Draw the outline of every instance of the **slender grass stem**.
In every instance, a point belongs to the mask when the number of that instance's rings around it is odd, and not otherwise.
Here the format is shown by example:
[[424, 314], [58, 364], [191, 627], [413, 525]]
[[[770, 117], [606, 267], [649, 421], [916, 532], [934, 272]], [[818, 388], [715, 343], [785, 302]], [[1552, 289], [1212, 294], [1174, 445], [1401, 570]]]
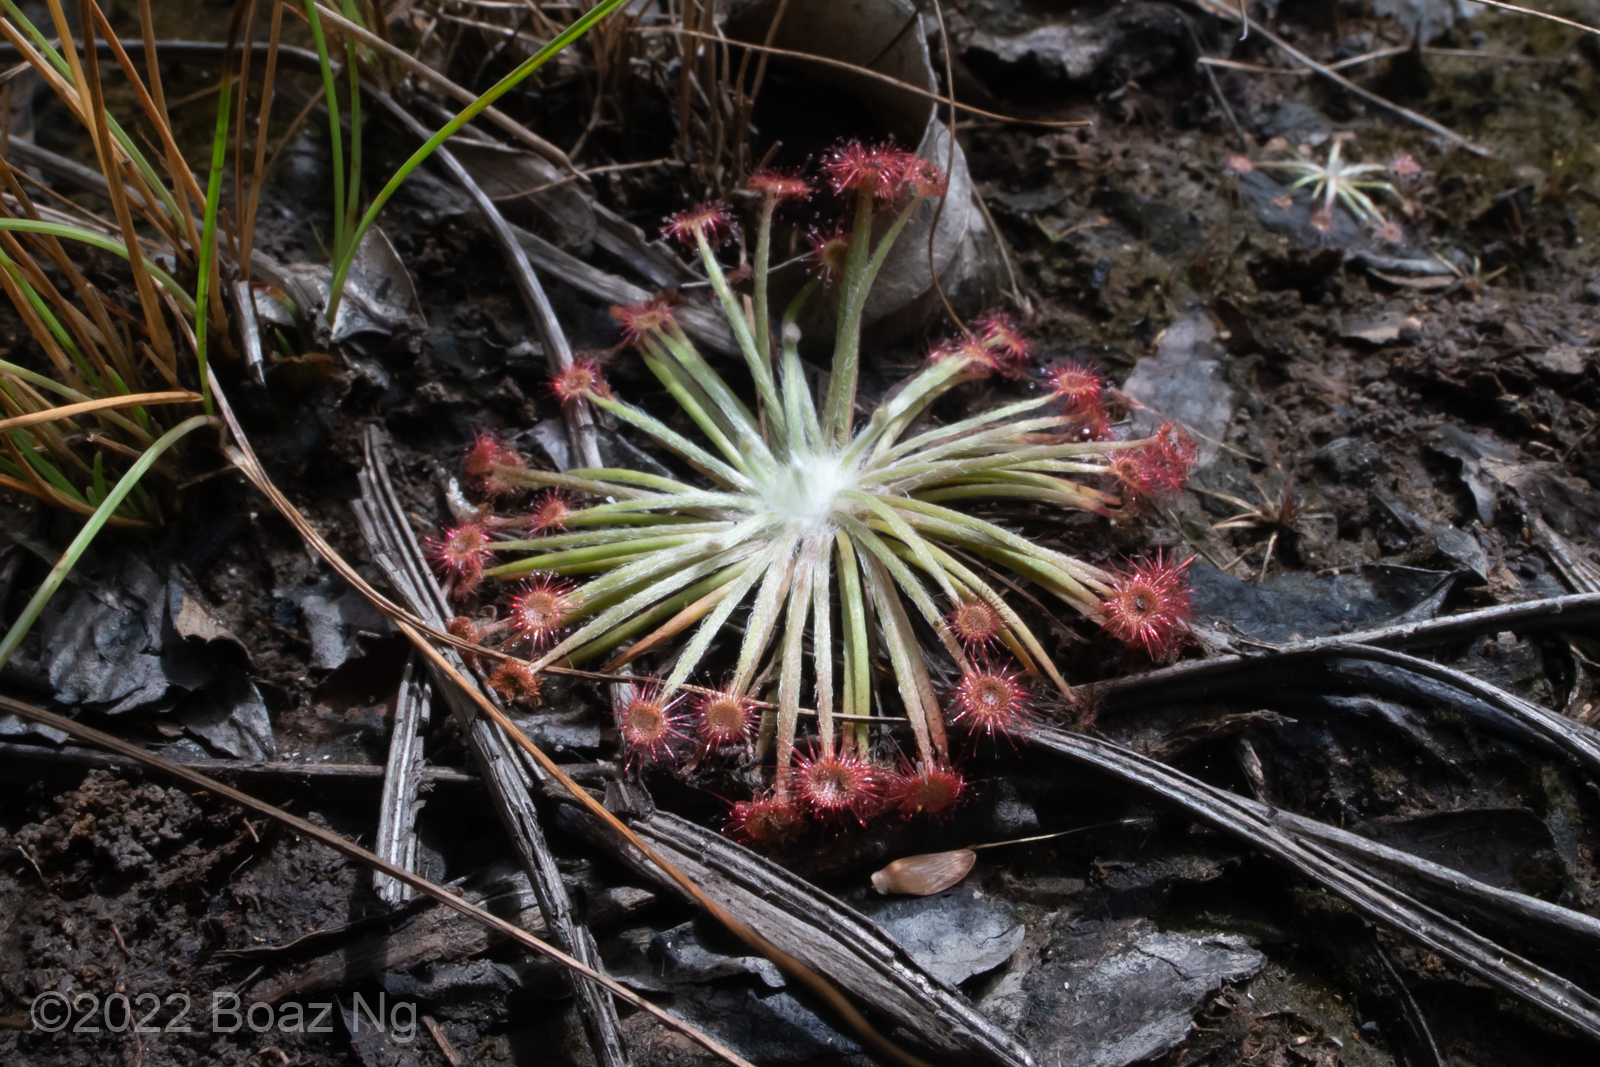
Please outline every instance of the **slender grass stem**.
[[71, 419], [81, 414], [101, 414], [114, 407], [132, 407], [187, 402], [198, 399], [198, 395], [185, 391], [175, 391], [167, 393], [152, 393], [132, 395], [115, 395], [59, 407], [47, 407], [41, 410], [8, 418], [0, 418], [0, 434], [40, 423]]
[[[88, 103], [77, 91], [80, 85], [74, 67], [51, 42], [24, 14], [12, 0], [0, 0], [0, 7], [32, 40], [37, 49], [25, 47], [18, 38], [12, 41], [20, 53], [44, 75], [50, 73], [40, 67], [47, 64], [72, 92], [62, 94], [64, 102], [76, 112], [85, 125], [90, 125], [90, 120], [81, 110]], [[132, 163], [139, 176], [140, 193], [151, 192], [176, 221], [183, 214], [138, 145], [112, 115], [106, 113], [105, 118], [113, 139]], [[40, 56], [40, 62], [34, 63], [33, 56]]]
[[[96, 416], [114, 424], [132, 437], [142, 445], [149, 445], [155, 438], [139, 425], [113, 410], [96, 409]], [[78, 404], [93, 404], [99, 401], [45, 378], [55, 390]], [[22, 377], [16, 372], [23, 369], [0, 360], [0, 374]], [[10, 396], [10, 391], [0, 382], [0, 387]], [[136, 412], [144, 410], [142, 404], [134, 408]], [[119, 394], [118, 401], [130, 394]], [[163, 403], [167, 401], [147, 401], [147, 403]], [[178, 391], [164, 395], [178, 395]], [[44, 378], [41, 374], [33, 377]], [[195, 396], [182, 391], [187, 396]], [[138, 394], [144, 396], [153, 394]]]
[[0, 264], [55, 340], [60, 349], [66, 354], [88, 385], [96, 391], [104, 391], [104, 385], [71, 336], [33, 285], [24, 275], [18, 264], [4, 253], [0, 251]]

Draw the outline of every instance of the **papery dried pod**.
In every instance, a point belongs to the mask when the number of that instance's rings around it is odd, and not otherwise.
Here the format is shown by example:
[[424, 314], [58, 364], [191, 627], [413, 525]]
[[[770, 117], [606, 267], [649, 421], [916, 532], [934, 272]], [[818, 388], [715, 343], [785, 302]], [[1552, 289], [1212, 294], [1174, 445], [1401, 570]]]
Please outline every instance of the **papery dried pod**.
[[943, 891], [961, 881], [974, 866], [977, 856], [971, 848], [955, 851], [907, 856], [892, 862], [871, 875], [872, 886], [881, 894], [928, 896]]
[[1129, 824], [1137, 820], [1120, 820], [1075, 829], [997, 842], [980, 843], [958, 850], [909, 856], [893, 861], [871, 876], [871, 883], [880, 894], [916, 895], [925, 896], [941, 892], [962, 880], [973, 867], [978, 850], [1049, 840], [1103, 827]]

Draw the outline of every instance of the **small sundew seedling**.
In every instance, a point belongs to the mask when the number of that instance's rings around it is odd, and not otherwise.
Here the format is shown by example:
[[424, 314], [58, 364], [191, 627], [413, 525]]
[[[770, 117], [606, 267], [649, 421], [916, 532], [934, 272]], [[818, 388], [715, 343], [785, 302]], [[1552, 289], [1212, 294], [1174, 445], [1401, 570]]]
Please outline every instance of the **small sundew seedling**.
[[653, 331], [665, 328], [672, 319], [673, 304], [665, 295], [658, 295], [640, 305], [632, 307], [612, 307], [610, 313], [612, 317], [621, 327], [624, 341], [629, 344], [638, 344]]
[[1280, 536], [1303, 533], [1312, 540], [1316, 539], [1300, 526], [1312, 520], [1334, 520], [1334, 514], [1324, 510], [1308, 510], [1290, 479], [1286, 477], [1278, 493], [1274, 494], [1256, 478], [1255, 485], [1261, 501], [1254, 503], [1232, 494], [1201, 488], [1195, 490], [1246, 510], [1213, 524], [1210, 529], [1214, 531], [1248, 528], [1260, 528], [1270, 531], [1258, 580], [1264, 581]]
[[714, 247], [727, 241], [732, 235], [731, 208], [720, 202], [710, 202], [686, 210], [669, 217], [664, 227], [664, 232], [676, 240], [692, 248], [703, 239]]
[[475, 435], [473, 444], [467, 451], [462, 464], [463, 473], [470, 478], [477, 480], [489, 476], [496, 465], [505, 463], [505, 450], [496, 437], [490, 433], [480, 432]]
[[[747, 185], [760, 204], [749, 273], [753, 299], [735, 291], [716, 254], [734, 226], [730, 208], [712, 203], [672, 215], [665, 232], [696, 252], [749, 376], [733, 384], [696, 351], [664, 296], [612, 312], [625, 338], [685, 417], [672, 423], [612, 394], [595, 364], [577, 361], [554, 384], [563, 403], [587, 403], [653, 442], [680, 464], [677, 476], [616, 467], [549, 472], [513, 466], [503, 472], [522, 486], [565, 493], [561, 523], [533, 521], [529, 538], [493, 542], [503, 562], [484, 573], [505, 582], [536, 574], [584, 582], [546, 589], [563, 604], [552, 620], [518, 630], [545, 642], [533, 666], [656, 655], [663, 674], [651, 702], [671, 702], [711, 656], [734, 661], [724, 685], [695, 699], [686, 725], [696, 754], [760, 759], [770, 790], [736, 806], [730, 829], [751, 842], [773, 844], [794, 837], [807, 823], [893, 810], [906, 815], [948, 815], [968, 788], [950, 763], [947, 720], [989, 734], [1020, 728], [1033, 686], [1072, 693], [1041, 642], [991, 583], [1003, 570], [1097, 621], [1119, 587], [1115, 574], [970, 513], [969, 507], [998, 501], [1113, 516], [1133, 513], [1128, 503], [1181, 488], [1195, 450], [1183, 431], [1167, 425], [1143, 440], [1114, 441], [1102, 403], [1104, 380], [1088, 368], [1059, 369], [1052, 384], [943, 426], [927, 417], [932, 404], [965, 384], [998, 377], [1027, 382], [1029, 348], [1016, 322], [992, 312], [935, 349], [927, 362], [861, 419], [857, 413], [865, 301], [892, 246], [920, 204], [945, 193], [945, 178], [932, 163], [893, 147], [850, 143], [824, 157], [822, 177], [848, 204], [839, 229], [813, 233], [818, 272], [778, 320], [770, 316], [768, 288], [773, 218], [782, 205], [808, 196], [812, 185], [799, 175], [758, 172]], [[802, 365], [796, 321], [805, 302], [823, 288], [838, 305], [826, 389], [814, 394]], [[885, 699], [903, 709], [915, 751], [899, 776], [869, 761], [867, 728]], [[663, 762], [670, 751], [623, 723], [629, 749]], [[945, 657], [962, 683], [943, 693], [935, 686], [928, 657]], [[815, 734], [796, 752], [802, 704], [815, 708]], [[757, 699], [772, 701], [757, 728]]]
[[1386, 216], [1369, 194], [1386, 193], [1404, 208], [1405, 201], [1387, 179], [1379, 176], [1391, 173], [1399, 177], [1414, 177], [1421, 170], [1407, 153], [1399, 153], [1390, 164], [1349, 162], [1341, 159], [1342, 145], [1350, 135], [1336, 135], [1331, 138], [1326, 163], [1319, 164], [1307, 156], [1286, 151], [1285, 157], [1252, 162], [1244, 157], [1229, 157], [1229, 173], [1241, 174], [1253, 169], [1284, 172], [1294, 178], [1290, 192], [1310, 185], [1314, 199], [1320, 198], [1321, 202], [1311, 215], [1310, 224], [1318, 233], [1327, 234], [1333, 229], [1333, 211], [1336, 203], [1343, 205], [1356, 221], [1371, 228], [1378, 237], [1388, 243], [1400, 243], [1404, 237], [1398, 223]]
[[841, 228], [830, 230], [814, 228], [807, 233], [807, 240], [810, 247], [809, 260], [813, 274], [826, 284], [833, 285], [843, 275], [849, 256], [851, 237], [850, 232]]
[[764, 196], [764, 203], [775, 204], [791, 200], [805, 200], [812, 194], [812, 188], [809, 182], [801, 176], [773, 170], [758, 170], [746, 180], [746, 189]]
[[991, 353], [996, 370], [1004, 376], [1014, 378], [1024, 377], [1028, 370], [1029, 349], [1015, 323], [1003, 313], [990, 312], [973, 320], [968, 326], [971, 331]]
[[1195, 444], [1185, 431], [1171, 423], [1163, 423], [1155, 434], [1138, 448], [1117, 453], [1110, 460], [1112, 472], [1125, 490], [1137, 499], [1160, 500], [1172, 496], [1184, 488], [1197, 451]]

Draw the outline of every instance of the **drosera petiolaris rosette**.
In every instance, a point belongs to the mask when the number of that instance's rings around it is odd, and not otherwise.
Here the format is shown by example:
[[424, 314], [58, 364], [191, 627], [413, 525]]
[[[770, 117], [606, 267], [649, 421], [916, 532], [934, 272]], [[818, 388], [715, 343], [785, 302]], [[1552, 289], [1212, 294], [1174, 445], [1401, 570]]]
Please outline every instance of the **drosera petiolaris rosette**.
[[[937, 399], [966, 384], [996, 376], [1022, 381], [1031, 375], [1028, 346], [1009, 317], [990, 313], [935, 350], [863, 420], [856, 417], [863, 308], [887, 252], [920, 202], [945, 190], [936, 167], [898, 148], [850, 143], [823, 158], [822, 176], [849, 205], [846, 226], [818, 233], [816, 274], [776, 322], [767, 305], [773, 217], [784, 201], [803, 199], [811, 187], [799, 175], [758, 172], [747, 185], [761, 199], [748, 302], [735, 292], [716, 254], [735, 224], [724, 204], [700, 205], [669, 218], [665, 231], [695, 251], [729, 324], [751, 381], [743, 394], [705, 360], [677, 323], [667, 297], [612, 311], [628, 342], [698, 431], [695, 439], [612, 392], [596, 363], [579, 362], [553, 385], [563, 403], [588, 403], [649, 438], [693, 472], [681, 478], [623, 468], [540, 471], [509, 461], [476, 476], [538, 489], [526, 538], [495, 537], [482, 577], [522, 585], [510, 602], [510, 617], [551, 599], [560, 609], [509, 629], [508, 639], [533, 648], [532, 665], [632, 662], [646, 648], [663, 673], [618, 713], [621, 736], [638, 764], [737, 753], [770, 761], [766, 791], [736, 805], [729, 829], [755, 844], [778, 844], [812, 825], [880, 815], [944, 817], [971, 790], [952, 760], [946, 724], [988, 735], [1025, 730], [1036, 694], [1052, 688], [1070, 700], [1072, 692], [1040, 640], [996, 588], [991, 571], [1009, 571], [1147, 651], [1169, 654], [1182, 642], [1180, 613], [1169, 613], [1177, 629], [1158, 640], [1107, 615], [1129, 580], [967, 512], [973, 502], [1018, 501], [1114, 516], [1134, 513], [1135, 497], [1156, 497], [1180, 488], [1194, 449], [1182, 431], [1167, 425], [1146, 439], [1115, 441], [1102, 403], [1107, 384], [1087, 366], [1061, 367], [1036, 394], [942, 426], [925, 417]], [[839, 310], [828, 384], [815, 395], [802, 368], [796, 319], [804, 303], [825, 285], [834, 288]], [[912, 746], [896, 768], [874, 758], [867, 728], [886, 698], [903, 708]], [[718, 636], [732, 633], [736, 660], [713, 689], [696, 680]], [[928, 657], [947, 657], [956, 683], [937, 687]], [[798, 741], [802, 711], [815, 716], [815, 732]], [[472, 460], [495, 452], [480, 442]]]

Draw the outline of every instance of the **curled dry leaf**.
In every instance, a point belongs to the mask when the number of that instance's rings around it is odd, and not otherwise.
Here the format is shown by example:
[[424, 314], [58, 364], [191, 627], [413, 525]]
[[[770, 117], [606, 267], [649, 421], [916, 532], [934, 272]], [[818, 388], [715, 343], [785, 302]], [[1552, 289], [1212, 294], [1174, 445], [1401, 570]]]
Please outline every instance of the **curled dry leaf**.
[[955, 851], [908, 856], [891, 862], [871, 876], [872, 885], [881, 894], [913, 895], [924, 896], [936, 894], [960, 882], [972, 868], [976, 860], [976, 853], [969, 848]]

